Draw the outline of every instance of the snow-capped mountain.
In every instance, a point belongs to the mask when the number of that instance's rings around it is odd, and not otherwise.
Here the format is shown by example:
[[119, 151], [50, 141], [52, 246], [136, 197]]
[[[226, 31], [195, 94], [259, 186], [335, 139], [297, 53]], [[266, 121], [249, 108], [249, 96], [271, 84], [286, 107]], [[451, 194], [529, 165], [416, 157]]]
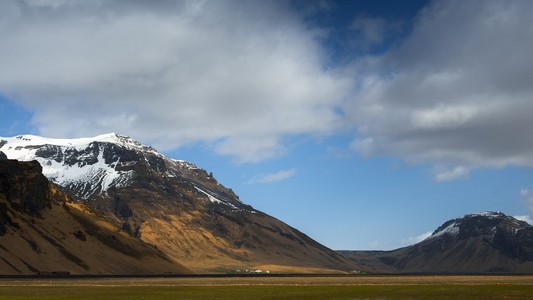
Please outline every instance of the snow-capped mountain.
[[436, 229], [430, 237], [414, 245], [392, 251], [358, 252], [340, 252], [353, 260], [361, 262], [365, 261], [368, 266], [375, 269], [392, 272], [441, 273], [484, 273], [505, 272], [528, 273], [533, 272], [533, 227], [526, 222], [515, 219], [500, 212], [481, 212], [483, 213], [467, 214], [462, 217], [447, 221]]
[[[128, 186], [136, 172], [143, 166], [166, 177], [181, 177], [185, 170], [199, 170], [194, 164], [187, 162], [168, 158], [158, 152], [153, 148], [142, 144], [132, 138], [114, 133], [110, 133], [90, 138], [66, 139], [54, 139], [31, 135], [21, 135], [9, 138], [0, 138], [0, 151], [4, 152], [8, 158], [22, 161], [37, 160], [43, 168], [43, 174], [51, 181], [63, 187], [83, 199], [88, 199], [96, 194], [105, 193], [108, 189]], [[197, 187], [210, 201], [229, 206], [238, 209], [234, 201], [225, 198], [221, 199], [217, 198], [216, 193]]]
[[468, 214], [460, 218], [454, 219], [446, 222], [434, 231], [428, 239], [432, 239], [440, 237], [446, 237], [458, 239], [465, 239], [465, 238], [482, 236], [487, 239], [494, 240], [501, 232], [515, 233], [522, 229], [532, 227], [527, 222], [518, 220], [512, 217], [507, 216], [500, 212], [492, 212], [484, 212], [472, 214]]
[[166, 157], [155, 150], [128, 137], [112, 133], [91, 138], [73, 139], [52, 139], [29, 135], [24, 135], [0, 139], [0, 151], [5, 153], [9, 159], [36, 160], [41, 164], [46, 177], [83, 202], [107, 220], [133, 236], [153, 245], [176, 261], [196, 271], [205, 272], [225, 272], [237, 269], [264, 269], [265, 264], [269, 266], [270, 271], [317, 272], [321, 270], [349, 270], [358, 269], [355, 264], [313, 240], [290, 226], [243, 203], [233, 191], [220, 184], [211, 174], [191, 163]]
[[127, 149], [155, 152], [151, 149], [143, 146], [130, 138], [113, 134], [99, 135], [93, 139], [51, 139], [30, 135], [23, 135], [12, 138], [0, 138], [0, 148], [9, 158], [22, 161], [37, 160], [43, 166], [43, 174], [54, 183], [72, 190], [80, 190], [79, 196], [86, 198], [97, 192], [103, 192], [112, 187], [125, 186], [134, 173], [129, 167], [127, 161], [122, 161], [112, 153], [114, 145], [118, 145]]

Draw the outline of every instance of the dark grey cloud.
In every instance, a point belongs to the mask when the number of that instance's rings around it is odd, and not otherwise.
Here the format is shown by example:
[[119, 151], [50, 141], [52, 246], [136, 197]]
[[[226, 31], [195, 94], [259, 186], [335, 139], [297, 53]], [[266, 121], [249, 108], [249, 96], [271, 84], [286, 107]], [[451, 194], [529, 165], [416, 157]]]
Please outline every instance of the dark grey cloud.
[[533, 127], [532, 113], [533, 109], [533, 61], [531, 57], [533, 50], [533, 1], [434, 1], [420, 13], [408, 38], [399, 46], [378, 57], [367, 57], [358, 67], [361, 87], [353, 101], [347, 105], [351, 121], [358, 125], [358, 138], [353, 144], [353, 148], [367, 155], [385, 154], [403, 157], [409, 161], [431, 163], [435, 165], [435, 179], [439, 181], [449, 180], [466, 176], [469, 170], [480, 167], [533, 166], [533, 137], [528, 130]]

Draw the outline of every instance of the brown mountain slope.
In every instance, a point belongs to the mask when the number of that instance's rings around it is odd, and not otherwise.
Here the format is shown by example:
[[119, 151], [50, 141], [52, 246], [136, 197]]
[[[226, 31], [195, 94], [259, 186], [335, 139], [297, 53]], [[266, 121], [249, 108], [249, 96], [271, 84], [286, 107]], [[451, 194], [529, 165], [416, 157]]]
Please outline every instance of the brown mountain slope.
[[171, 258], [200, 273], [225, 273], [240, 269], [257, 269], [287, 272], [342, 272], [361, 269], [356, 264], [313, 240], [301, 232], [282, 222], [243, 203], [235, 193], [217, 182], [213, 175], [191, 163], [171, 159], [128, 137], [115, 134], [108, 134], [92, 138], [68, 140], [58, 140], [26, 135], [9, 138], [0, 138], [0, 147], [10, 158], [35, 159], [46, 169], [48, 178], [111, 223], [127, 232], [132, 236], [154, 246]]
[[12, 160], [0, 160], [0, 274], [33, 274], [40, 272], [66, 271], [72, 274], [143, 274], [186, 273], [191, 271], [170, 259], [152, 247], [130, 237], [109, 223], [99, 218], [82, 205], [75, 203], [41, 174], [41, 167], [38, 162], [20, 162]]
[[[149, 244], [156, 245], [159, 250], [197, 272], [206, 273], [230, 272], [236, 269], [258, 269], [283, 272], [336, 272], [357, 269], [355, 264], [288, 225], [239, 201], [235, 194], [221, 185], [203, 170], [159, 157], [158, 168], [145, 166], [147, 160], [141, 159], [133, 163], [137, 168], [136, 175], [126, 187], [108, 190], [107, 193], [94, 195], [87, 202], [113, 222]], [[165, 169], [164, 173], [156, 169]]]

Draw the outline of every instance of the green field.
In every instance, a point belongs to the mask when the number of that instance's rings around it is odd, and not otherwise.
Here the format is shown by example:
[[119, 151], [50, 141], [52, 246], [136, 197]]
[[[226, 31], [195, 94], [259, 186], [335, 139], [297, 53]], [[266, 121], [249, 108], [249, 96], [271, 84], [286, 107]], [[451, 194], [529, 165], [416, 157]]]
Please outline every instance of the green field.
[[533, 299], [533, 282], [531, 277], [505, 277], [500, 280], [494, 277], [471, 277], [466, 276], [456, 277], [435, 277], [420, 276], [405, 278], [383, 277], [361, 278], [251, 278], [153, 279], [95, 279], [85, 280], [81, 279], [21, 280], [0, 280], [0, 299], [172, 299]]
[[533, 287], [529, 286], [501, 285], [476, 286], [432, 285], [424, 285], [420, 286], [259, 286], [187, 287], [33, 287], [25, 289], [19, 289], [12, 287], [0, 289], [0, 299], [529, 299], [533, 299]]

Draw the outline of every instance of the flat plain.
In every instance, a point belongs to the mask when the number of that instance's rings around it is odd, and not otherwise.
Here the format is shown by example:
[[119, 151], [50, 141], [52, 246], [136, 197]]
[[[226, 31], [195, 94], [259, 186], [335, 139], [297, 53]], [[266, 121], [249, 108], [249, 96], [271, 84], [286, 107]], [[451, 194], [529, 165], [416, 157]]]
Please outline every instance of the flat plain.
[[0, 299], [533, 299], [533, 276], [402, 276], [293, 276], [283, 277], [271, 276], [249, 277], [216, 277], [140, 278], [34, 278], [28, 279], [6, 278], [0, 279]]

